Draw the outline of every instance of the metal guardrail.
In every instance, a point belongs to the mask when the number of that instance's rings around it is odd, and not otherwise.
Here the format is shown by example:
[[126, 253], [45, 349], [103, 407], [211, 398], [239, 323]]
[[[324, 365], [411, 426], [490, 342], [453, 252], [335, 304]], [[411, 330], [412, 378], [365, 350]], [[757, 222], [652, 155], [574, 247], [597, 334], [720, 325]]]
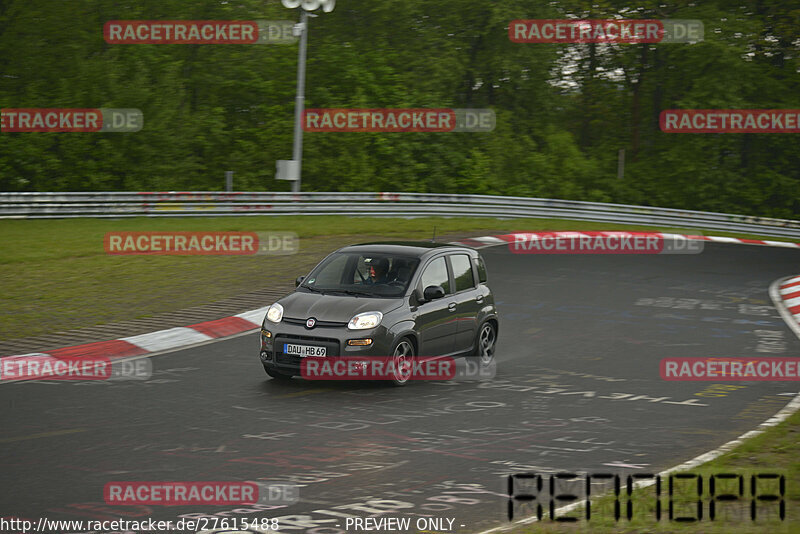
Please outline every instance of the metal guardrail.
[[556, 218], [602, 222], [704, 229], [800, 238], [800, 221], [708, 212], [605, 203], [506, 196], [368, 192], [337, 193], [243, 192], [73, 192], [67, 193], [0, 193], [0, 218], [40, 218], [172, 216], [311, 215], [330, 215], [412, 217], [436, 216], [457, 217], [532, 218]]

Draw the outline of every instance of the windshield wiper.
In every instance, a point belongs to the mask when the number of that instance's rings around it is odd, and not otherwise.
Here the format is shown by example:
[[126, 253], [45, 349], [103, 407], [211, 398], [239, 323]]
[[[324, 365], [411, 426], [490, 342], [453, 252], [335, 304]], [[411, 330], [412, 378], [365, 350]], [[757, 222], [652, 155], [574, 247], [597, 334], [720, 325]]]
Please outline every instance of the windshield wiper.
[[313, 292], [316, 292], [323, 293], [322, 290], [316, 288], [303, 284], [302, 284], [299, 286], [307, 289]]
[[332, 289], [328, 292], [343, 293], [348, 295], [361, 296], [373, 296], [373, 293], [368, 292], [351, 290], [343, 289]]

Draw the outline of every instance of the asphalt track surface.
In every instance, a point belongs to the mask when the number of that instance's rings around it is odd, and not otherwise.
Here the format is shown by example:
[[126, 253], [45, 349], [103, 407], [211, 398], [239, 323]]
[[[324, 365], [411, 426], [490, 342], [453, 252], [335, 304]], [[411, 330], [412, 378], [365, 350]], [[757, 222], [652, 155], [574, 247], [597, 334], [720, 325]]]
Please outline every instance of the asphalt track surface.
[[[768, 297], [768, 286], [779, 277], [797, 274], [800, 252], [775, 248], [708, 243], [699, 255], [514, 255], [503, 246], [482, 249], [501, 316], [497, 376], [489, 382], [416, 382], [400, 389], [373, 382], [270, 381], [258, 361], [257, 332], [153, 357], [154, 378], [146, 382], [31, 382], [0, 385], [2, 463], [0, 516], [58, 519], [178, 519], [182, 516], [216, 518], [280, 518], [281, 532], [344, 533], [346, 516], [392, 516], [415, 520], [426, 517], [454, 519], [452, 531], [469, 533], [507, 524], [506, 476], [522, 472], [656, 473], [716, 447], [757, 426], [785, 406], [798, 387], [793, 382], [727, 382], [738, 387], [718, 390], [711, 382], [665, 382], [659, 377], [659, 361], [664, 357], [799, 356], [800, 341], [784, 323]], [[109, 481], [181, 481], [263, 480], [301, 484], [299, 503], [268, 510], [245, 505], [169, 507], [157, 506], [112, 507], [103, 503], [103, 487]]]

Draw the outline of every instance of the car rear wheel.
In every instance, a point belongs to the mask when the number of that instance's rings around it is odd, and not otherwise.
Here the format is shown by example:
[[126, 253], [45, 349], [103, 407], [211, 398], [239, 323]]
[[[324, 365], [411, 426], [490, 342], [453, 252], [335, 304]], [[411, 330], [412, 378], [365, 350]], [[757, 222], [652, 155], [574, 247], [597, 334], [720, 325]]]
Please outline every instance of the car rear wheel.
[[393, 374], [392, 383], [397, 386], [402, 386], [406, 384], [411, 377], [413, 368], [413, 364], [416, 356], [414, 346], [409, 338], [403, 338], [398, 343], [393, 351], [392, 356]]
[[264, 367], [266, 374], [275, 379], [282, 380], [288, 380], [292, 378], [292, 375], [285, 374], [271, 369], [264, 365]]
[[495, 347], [497, 339], [496, 329], [493, 323], [489, 322], [485, 322], [481, 327], [477, 336], [474, 350], [474, 354], [479, 360], [481, 367], [487, 367], [494, 361], [495, 355]]

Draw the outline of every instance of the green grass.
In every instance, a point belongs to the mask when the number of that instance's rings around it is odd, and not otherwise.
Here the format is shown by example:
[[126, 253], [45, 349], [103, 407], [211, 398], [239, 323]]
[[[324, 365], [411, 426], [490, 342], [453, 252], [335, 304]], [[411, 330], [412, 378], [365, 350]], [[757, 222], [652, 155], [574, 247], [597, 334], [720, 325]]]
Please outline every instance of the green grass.
[[[0, 220], [0, 293], [4, 296], [0, 313], [0, 339], [13, 339], [130, 319], [141, 318], [212, 302], [275, 284], [284, 285], [305, 272], [331, 250], [350, 243], [380, 238], [401, 239], [430, 239], [435, 225], [437, 235], [480, 231], [493, 232], [560, 230], [611, 230], [615, 229], [701, 233], [697, 230], [623, 225], [547, 219], [425, 218], [354, 218], [342, 216], [289, 217], [246, 216], [242, 217], [215, 217], [24, 220]], [[103, 236], [109, 231], [291, 231], [300, 235], [300, 253], [290, 256], [115, 256], [104, 253]], [[737, 237], [758, 237], [742, 234], [705, 232], [710, 234]]]

